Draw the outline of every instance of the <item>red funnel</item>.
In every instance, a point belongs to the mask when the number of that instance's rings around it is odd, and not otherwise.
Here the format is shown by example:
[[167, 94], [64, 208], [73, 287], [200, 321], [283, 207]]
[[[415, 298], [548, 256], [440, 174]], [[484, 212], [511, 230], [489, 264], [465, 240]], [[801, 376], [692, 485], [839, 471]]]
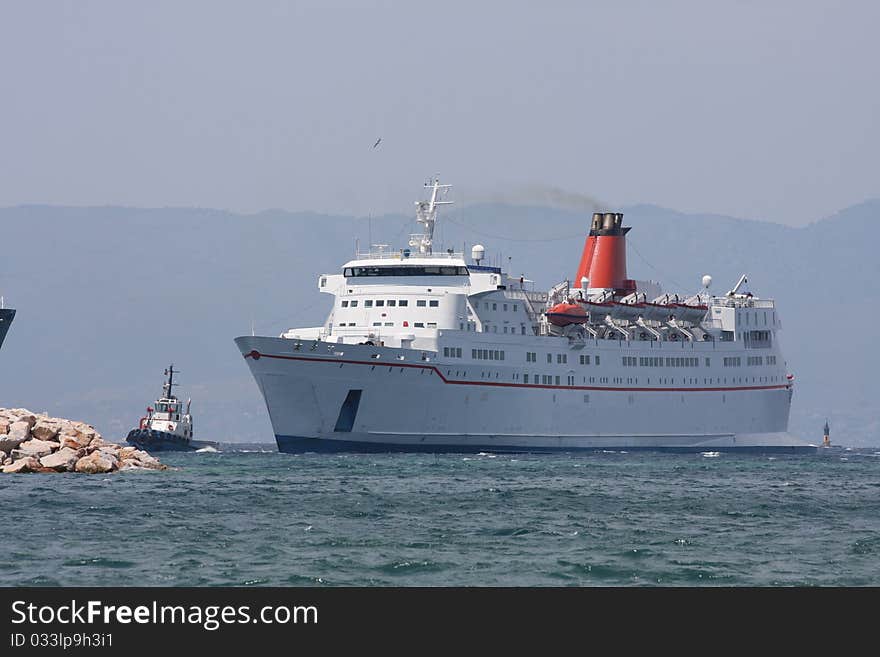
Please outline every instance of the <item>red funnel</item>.
[[597, 238], [591, 234], [587, 236], [580, 261], [573, 283], [573, 287], [577, 288], [581, 288], [581, 282], [583, 278], [589, 278], [590, 270]]
[[[588, 263], [589, 289], [609, 289], [621, 294], [635, 290], [634, 282], [627, 279], [626, 262], [626, 248], [625, 235], [631, 228], [622, 226], [623, 215], [619, 213], [595, 213], [587, 243], [593, 240], [594, 245], [588, 259], [586, 256], [586, 248], [580, 264]], [[580, 285], [580, 277], [576, 282]]]

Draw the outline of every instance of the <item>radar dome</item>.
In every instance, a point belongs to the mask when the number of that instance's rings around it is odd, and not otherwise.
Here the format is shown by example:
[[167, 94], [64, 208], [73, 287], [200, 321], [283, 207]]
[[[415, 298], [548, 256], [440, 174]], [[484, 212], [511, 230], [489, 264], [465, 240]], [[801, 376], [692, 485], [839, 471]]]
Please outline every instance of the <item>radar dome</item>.
[[702, 284], [704, 288], [709, 288], [712, 282], [712, 277], [709, 275], [704, 275], [702, 278]]
[[484, 258], [485, 254], [485, 249], [483, 245], [477, 244], [472, 247], [471, 257], [478, 265], [483, 258]]

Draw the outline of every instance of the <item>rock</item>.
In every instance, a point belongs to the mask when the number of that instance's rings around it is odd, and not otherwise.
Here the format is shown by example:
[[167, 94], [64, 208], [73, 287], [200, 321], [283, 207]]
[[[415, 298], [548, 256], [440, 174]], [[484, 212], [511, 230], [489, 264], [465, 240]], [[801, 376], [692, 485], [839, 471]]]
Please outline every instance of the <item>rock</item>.
[[16, 451], [28, 456], [41, 457], [50, 454], [59, 447], [58, 443], [50, 441], [44, 441], [35, 438], [21, 443]]
[[76, 462], [75, 471], [88, 474], [93, 474], [110, 472], [114, 466], [114, 462], [110, 459], [101, 454], [101, 452], [94, 452], [91, 454], [81, 458]]
[[59, 471], [69, 471], [74, 469], [78, 460], [78, 455], [77, 451], [68, 447], [63, 447], [56, 452], [41, 458], [39, 463], [44, 467]]
[[89, 427], [81, 426], [77, 426], [74, 430], [76, 436], [87, 444], [90, 444], [91, 441], [96, 438], [96, 435], [100, 440], [100, 436], [97, 436], [95, 430]]
[[167, 469], [167, 466], [158, 461], [158, 459], [143, 451], [137, 451], [137, 458], [144, 468], [162, 470]]
[[39, 461], [33, 457], [25, 457], [3, 467], [3, 473], [20, 473], [37, 472], [42, 467]]
[[17, 421], [10, 426], [8, 434], [8, 439], [13, 439], [11, 440], [20, 439], [27, 440], [30, 436], [30, 426], [27, 422]]
[[31, 435], [36, 438], [45, 441], [55, 440], [59, 432], [59, 427], [54, 425], [39, 423], [31, 429]]
[[0, 434], [7, 434], [11, 425], [11, 423], [8, 419], [4, 417], [0, 417]]
[[28, 439], [27, 437], [11, 438], [7, 435], [0, 435], [0, 450], [7, 452], [11, 452], [12, 450], [17, 448], [21, 443]]
[[83, 443], [77, 438], [73, 436], [65, 435], [60, 435], [60, 443], [61, 447], [68, 447], [76, 450], [83, 449], [88, 446], [88, 443]]
[[17, 418], [17, 422], [23, 422], [27, 424], [29, 429], [33, 427], [36, 423], [37, 419], [34, 415], [29, 413], [30, 412], [25, 412], [25, 414], [21, 415]]

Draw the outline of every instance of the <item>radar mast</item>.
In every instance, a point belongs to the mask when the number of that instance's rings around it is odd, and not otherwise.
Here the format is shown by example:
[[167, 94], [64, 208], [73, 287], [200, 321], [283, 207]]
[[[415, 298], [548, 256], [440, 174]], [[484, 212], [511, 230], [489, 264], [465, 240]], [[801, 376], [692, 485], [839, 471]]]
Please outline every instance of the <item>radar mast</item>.
[[426, 201], [416, 201], [417, 222], [424, 225], [424, 231], [421, 235], [417, 234], [411, 235], [409, 242], [410, 247], [418, 247], [420, 254], [432, 254], [433, 236], [438, 206], [452, 204], [452, 201], [440, 200], [441, 196], [452, 186], [439, 184], [439, 178], [435, 178], [425, 183], [425, 188], [431, 190], [430, 200]]

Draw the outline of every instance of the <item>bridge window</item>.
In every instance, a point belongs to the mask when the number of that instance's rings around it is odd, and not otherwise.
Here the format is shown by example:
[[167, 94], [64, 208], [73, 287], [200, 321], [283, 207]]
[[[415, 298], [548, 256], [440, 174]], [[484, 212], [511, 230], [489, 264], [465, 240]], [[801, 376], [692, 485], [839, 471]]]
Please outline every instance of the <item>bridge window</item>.
[[343, 300], [341, 303], [341, 307], [345, 308], [348, 307], [349, 303], [349, 301], [347, 300]]
[[424, 266], [398, 265], [396, 266], [345, 267], [343, 273], [345, 277], [403, 276], [468, 276], [467, 266]]
[[439, 301], [437, 300], [430, 300], [429, 302], [429, 306], [432, 307], [438, 307], [439, 305]]
[[352, 300], [350, 304], [351, 307], [357, 307], [358, 305], [358, 301], [356, 300]]
[[401, 307], [408, 307], [408, 300], [404, 299], [400, 299], [402, 300], [398, 300], [398, 306]]
[[426, 300], [417, 300], [417, 307], [426, 307]]

